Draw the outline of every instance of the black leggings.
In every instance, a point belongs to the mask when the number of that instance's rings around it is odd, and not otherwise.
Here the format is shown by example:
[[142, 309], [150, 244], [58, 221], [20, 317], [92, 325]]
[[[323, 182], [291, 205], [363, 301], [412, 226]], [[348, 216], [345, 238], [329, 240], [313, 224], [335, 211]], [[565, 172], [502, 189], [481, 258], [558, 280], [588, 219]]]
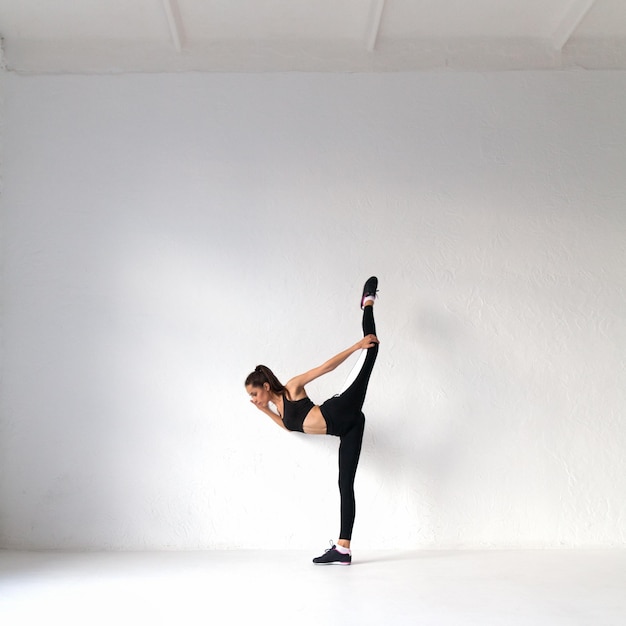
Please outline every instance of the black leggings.
[[[339, 482], [341, 517], [341, 527], [339, 539], [351, 540], [355, 514], [354, 481], [359, 460], [365, 423], [365, 418], [362, 409], [369, 381], [378, 352], [378, 343], [367, 350], [366, 358], [360, 371], [356, 378], [344, 392], [324, 402], [320, 407], [327, 425], [327, 434], [340, 437], [339, 456]], [[372, 306], [365, 306], [363, 312], [363, 336], [376, 333]]]

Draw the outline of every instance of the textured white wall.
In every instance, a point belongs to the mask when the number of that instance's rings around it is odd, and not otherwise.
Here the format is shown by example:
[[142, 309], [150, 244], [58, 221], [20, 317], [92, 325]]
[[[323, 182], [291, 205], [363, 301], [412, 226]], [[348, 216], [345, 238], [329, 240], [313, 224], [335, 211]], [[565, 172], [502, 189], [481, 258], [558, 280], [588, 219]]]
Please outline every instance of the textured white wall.
[[[0, 429], [0, 546], [117, 548], [320, 547], [337, 532], [336, 439], [284, 433], [247, 403], [242, 379], [259, 362], [269, 364], [283, 379], [316, 365], [358, 339], [360, 332], [359, 294], [364, 279], [373, 272], [381, 278], [377, 317], [382, 347], [365, 408], [368, 422], [357, 487], [358, 509], [354, 540], [361, 547], [423, 547], [624, 545], [626, 474], [625, 262], [626, 222], [626, 73], [543, 73], [493, 74], [281, 75], [148, 75], [93, 77], [5, 77], [3, 180], [3, 390]], [[350, 363], [309, 388], [318, 402], [337, 391], [350, 368]]]

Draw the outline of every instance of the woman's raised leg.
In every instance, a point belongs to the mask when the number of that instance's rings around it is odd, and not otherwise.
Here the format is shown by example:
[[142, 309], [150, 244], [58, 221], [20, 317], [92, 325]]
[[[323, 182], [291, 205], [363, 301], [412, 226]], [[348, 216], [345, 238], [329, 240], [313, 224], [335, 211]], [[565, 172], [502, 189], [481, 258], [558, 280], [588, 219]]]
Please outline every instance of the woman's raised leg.
[[[354, 380], [347, 389], [339, 395], [342, 400], [342, 405], [347, 408], [360, 412], [364, 403], [369, 381], [378, 353], [379, 346], [376, 344], [367, 349], [366, 356], [361, 369]], [[363, 306], [363, 314], [362, 325], [364, 336], [371, 334], [376, 334], [376, 329], [373, 310], [373, 301]]]

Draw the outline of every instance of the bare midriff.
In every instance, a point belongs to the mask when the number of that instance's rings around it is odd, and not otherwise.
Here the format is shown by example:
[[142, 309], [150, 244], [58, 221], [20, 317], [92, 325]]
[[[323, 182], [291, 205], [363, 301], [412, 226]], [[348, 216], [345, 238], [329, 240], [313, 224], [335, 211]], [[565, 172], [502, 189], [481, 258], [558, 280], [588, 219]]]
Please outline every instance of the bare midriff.
[[322, 435], [327, 433], [327, 425], [320, 408], [318, 405], [312, 407], [308, 414], [306, 416], [303, 423], [303, 431], [308, 434], [315, 434]]

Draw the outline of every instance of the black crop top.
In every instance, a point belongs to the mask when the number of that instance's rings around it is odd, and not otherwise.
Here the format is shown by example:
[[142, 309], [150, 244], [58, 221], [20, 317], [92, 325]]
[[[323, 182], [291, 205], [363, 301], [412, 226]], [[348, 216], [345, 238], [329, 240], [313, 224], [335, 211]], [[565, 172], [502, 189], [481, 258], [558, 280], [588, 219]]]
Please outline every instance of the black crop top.
[[303, 423], [310, 410], [316, 405], [307, 397], [295, 401], [291, 401], [284, 397], [283, 424], [288, 430], [293, 431], [303, 432]]

